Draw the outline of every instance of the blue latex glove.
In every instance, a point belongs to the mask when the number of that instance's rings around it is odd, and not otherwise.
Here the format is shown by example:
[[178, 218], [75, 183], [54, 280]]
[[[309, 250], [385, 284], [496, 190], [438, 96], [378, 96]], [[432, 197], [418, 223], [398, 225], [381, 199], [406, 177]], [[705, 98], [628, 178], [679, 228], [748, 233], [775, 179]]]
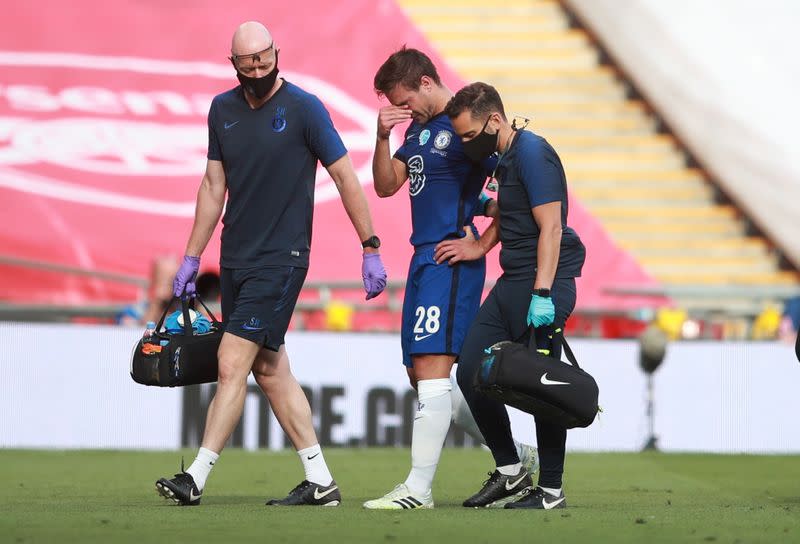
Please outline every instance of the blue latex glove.
[[549, 325], [554, 322], [555, 314], [555, 309], [551, 297], [543, 297], [533, 294], [527, 314], [527, 324], [536, 328], [542, 326]]
[[183, 260], [175, 277], [173, 284], [173, 292], [174, 296], [179, 297], [185, 294], [190, 297], [195, 295], [195, 280], [199, 269], [200, 257], [186, 255]]
[[379, 253], [363, 253], [362, 276], [364, 286], [366, 293], [366, 300], [369, 300], [379, 295], [385, 289], [387, 281], [387, 275]]

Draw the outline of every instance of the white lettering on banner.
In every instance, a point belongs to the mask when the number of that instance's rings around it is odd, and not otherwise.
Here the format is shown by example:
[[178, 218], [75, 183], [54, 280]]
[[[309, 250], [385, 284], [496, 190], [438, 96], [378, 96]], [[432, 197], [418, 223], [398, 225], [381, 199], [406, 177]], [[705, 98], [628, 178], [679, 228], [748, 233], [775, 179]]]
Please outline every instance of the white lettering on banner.
[[30, 85], [13, 85], [7, 87], [5, 93], [7, 97], [9, 104], [13, 109], [25, 111], [37, 111], [50, 112], [57, 111], [60, 107], [56, 98], [51, 95], [46, 87]]
[[[199, 439], [213, 384], [192, 388], [162, 388], [139, 386], [128, 377], [131, 347], [141, 335], [141, 330], [123, 327], [0, 323], [0, 341], [5, 348], [0, 364], [0, 448], [177, 448], [182, 444], [194, 446]], [[793, 415], [800, 411], [800, 396], [795, 394], [800, 372], [791, 346], [762, 343], [676, 343], [669, 346], [666, 360], [655, 375], [656, 433], [664, 451], [800, 453], [800, 438]], [[339, 445], [401, 445], [409, 443], [417, 395], [408, 388], [397, 335], [340, 334], [291, 332], [286, 340], [294, 371], [311, 402], [321, 443]], [[571, 343], [581, 365], [597, 379], [603, 412], [589, 428], [570, 430], [567, 445], [572, 450], [605, 451], [639, 451], [647, 436], [644, 375], [638, 367], [638, 345], [632, 341], [577, 340]], [[250, 382], [243, 422], [234, 434], [233, 443], [248, 448], [286, 448], [285, 437], [254, 382]], [[533, 418], [515, 410], [509, 410], [516, 438], [535, 443]], [[64, 391], [93, 391], [92, 395], [62, 395]], [[766, 398], [781, 399], [781, 410], [777, 410]], [[685, 378], [689, 370], [693, 379], [688, 391]]]
[[[212, 96], [206, 93], [186, 93], [155, 89], [144, 91], [92, 85], [69, 85], [58, 88], [29, 84], [24, 81], [8, 82], [7, 77], [0, 89], [0, 168], [5, 172], [0, 177], [0, 186], [60, 200], [74, 185], [82, 183], [79, 176], [64, 180], [48, 177], [48, 185], [62, 190], [39, 192], [25, 184], [11, 181], [20, 173], [13, 168], [20, 165], [53, 164], [74, 170], [107, 175], [106, 188], [84, 187], [93, 196], [85, 204], [133, 211], [142, 198], [154, 200], [157, 205], [137, 210], [146, 213], [177, 215], [170, 209], [177, 203], [161, 200], [153, 193], [131, 196], [130, 179], [116, 178], [126, 183], [127, 194], [114, 190], [115, 176], [201, 176], [204, 170], [207, 147], [206, 117]], [[235, 82], [230, 66], [224, 64], [47, 52], [0, 51], [0, 66], [15, 67], [8, 77], [16, 77], [26, 69], [71, 70], [70, 80], [77, 79], [82, 70], [109, 72], [128, 72], [175, 77], [207, 78]], [[374, 137], [374, 111], [335, 86], [310, 75], [282, 72], [288, 79], [318, 96], [335, 117], [344, 118], [357, 128], [339, 132], [356, 166], [358, 178], [364, 183], [371, 181], [371, 156]], [[324, 168], [319, 167], [316, 177], [316, 202], [320, 203], [338, 197], [338, 191]], [[86, 114], [101, 116], [97, 118], [79, 117]], [[177, 205], [195, 205], [193, 200]]]
[[[167, 125], [132, 121], [84, 118], [64, 118], [36, 122], [2, 119], [0, 125], [9, 126], [6, 137], [11, 141], [8, 147], [0, 147], [0, 165], [20, 163], [44, 162], [74, 169], [117, 176], [122, 173], [130, 175], [163, 176], [191, 176], [203, 171], [206, 159], [207, 136], [194, 125], [178, 124]], [[122, 177], [110, 177], [108, 183], [112, 185], [129, 182]]]
[[93, 87], [76, 87], [63, 90], [60, 94], [61, 101], [67, 107], [81, 112], [85, 112], [101, 114], [120, 114], [123, 110], [115, 92], [108, 89]]
[[213, 96], [209, 94], [192, 94], [186, 95], [173, 91], [156, 90], [147, 92], [128, 90], [118, 91], [101, 87], [76, 86], [55, 90], [45, 86], [37, 85], [12, 84], [0, 87], [0, 109], [4, 106], [10, 110], [16, 110], [22, 112], [34, 111], [55, 112], [84, 112], [109, 115], [160, 116], [166, 114], [178, 116], [194, 116], [203, 118], [207, 115]]

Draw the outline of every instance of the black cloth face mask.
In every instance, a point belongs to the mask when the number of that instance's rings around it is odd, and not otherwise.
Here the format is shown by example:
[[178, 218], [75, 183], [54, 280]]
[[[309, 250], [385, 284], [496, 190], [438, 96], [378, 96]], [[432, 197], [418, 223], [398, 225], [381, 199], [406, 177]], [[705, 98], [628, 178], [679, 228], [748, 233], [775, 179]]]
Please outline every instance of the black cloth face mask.
[[246, 76], [237, 70], [237, 78], [244, 89], [257, 99], [260, 100], [267, 96], [274, 86], [279, 72], [278, 65], [278, 50], [275, 53], [275, 66], [267, 75], [257, 78]]
[[486, 133], [486, 129], [489, 120], [488, 118], [480, 133], [470, 140], [461, 143], [465, 156], [474, 163], [479, 163], [496, 151], [499, 135], [499, 131], [493, 134]]

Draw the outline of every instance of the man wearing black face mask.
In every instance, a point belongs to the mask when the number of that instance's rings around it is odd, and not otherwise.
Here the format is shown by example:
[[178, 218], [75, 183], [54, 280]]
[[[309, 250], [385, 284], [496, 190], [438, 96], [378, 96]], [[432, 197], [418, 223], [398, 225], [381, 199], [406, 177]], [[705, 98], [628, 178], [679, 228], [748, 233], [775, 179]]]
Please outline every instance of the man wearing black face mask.
[[[364, 508], [408, 510], [434, 507], [432, 484], [452, 415], [454, 423], [480, 442], [484, 441], [458, 388], [451, 382], [451, 373], [467, 331], [478, 310], [485, 280], [485, 251], [477, 240], [473, 217], [478, 214], [496, 215], [496, 203], [481, 193], [481, 188], [496, 165], [495, 159], [472, 162], [464, 153], [443, 108], [453, 95], [442, 81], [432, 60], [419, 50], [404, 47], [389, 56], [375, 74], [374, 89], [391, 103], [379, 110], [377, 136], [373, 161], [374, 188], [380, 197], [389, 197], [398, 193], [407, 181], [411, 200], [412, 231], [410, 241], [414, 247], [405, 288], [401, 328], [402, 359], [412, 386], [418, 391], [418, 409], [414, 418], [411, 446], [412, 467], [405, 481], [384, 496], [364, 503]], [[402, 145], [391, 155], [389, 140], [392, 128], [409, 120], [413, 121], [406, 130]], [[527, 470], [534, 470], [537, 462], [534, 448], [523, 444], [516, 444]], [[516, 490], [521, 494], [533, 485], [529, 476], [520, 479]], [[496, 224], [486, 230], [496, 230]]]
[[501, 153], [497, 169], [499, 216], [500, 263], [504, 272], [484, 302], [464, 341], [458, 373], [458, 382], [498, 466], [480, 491], [465, 501], [463, 506], [482, 507], [505, 503], [505, 508], [561, 509], [566, 505], [562, 485], [566, 437], [566, 428], [537, 420], [536, 426], [540, 463], [539, 484], [529, 495], [516, 502], [507, 502], [521, 466], [512, 438], [506, 405], [473, 391], [472, 383], [485, 349], [501, 341], [527, 342], [530, 334], [535, 334], [537, 348], [560, 360], [560, 344], [557, 339], [576, 303], [575, 277], [580, 276], [585, 257], [585, 249], [576, 232], [567, 225], [568, 201], [565, 175], [559, 157], [547, 141], [529, 131], [515, 129], [507, 122], [502, 102], [496, 90], [486, 83], [475, 83], [462, 89], [451, 99], [445, 110], [457, 135], [462, 139], [465, 153], [477, 162], [495, 151]]
[[291, 371], [283, 340], [309, 265], [316, 168], [321, 161], [338, 188], [344, 206], [359, 237], [363, 250], [362, 274], [367, 300], [379, 295], [386, 285], [386, 275], [378, 250], [380, 243], [373, 231], [367, 202], [344, 146], [320, 100], [287, 81], [278, 78], [278, 52], [267, 29], [258, 22], [241, 24], [233, 38], [230, 57], [241, 85], [214, 98], [208, 115], [209, 141], [207, 169], [198, 193], [195, 220], [182, 264], [175, 277], [173, 295], [193, 296], [201, 256], [224, 209], [220, 264], [221, 304], [226, 329], [218, 351], [219, 368], [218, 387], [209, 408], [201, 449], [191, 466], [171, 479], [161, 478], [155, 483], [159, 494], [182, 505], [198, 505], [208, 476], [243, 412], [248, 376], [251, 372], [299, 455], [305, 472], [305, 479], [284, 498], [266, 504], [338, 506], [342, 497], [326, 464], [313, 427], [309, 403]]

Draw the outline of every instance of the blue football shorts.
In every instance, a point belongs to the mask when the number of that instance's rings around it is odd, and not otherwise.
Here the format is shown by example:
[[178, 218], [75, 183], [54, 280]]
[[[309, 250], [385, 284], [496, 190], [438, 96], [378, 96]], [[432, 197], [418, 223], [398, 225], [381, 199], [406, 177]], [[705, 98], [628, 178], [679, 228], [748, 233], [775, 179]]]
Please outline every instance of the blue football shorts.
[[406, 283], [402, 315], [401, 336], [403, 364], [408, 367], [413, 367], [412, 356], [427, 354], [449, 354], [457, 357], [467, 332], [479, 309], [485, 280], [485, 258], [450, 265], [446, 263], [436, 264], [434, 259], [435, 243], [417, 249], [412, 257]]
[[221, 302], [225, 331], [277, 352], [283, 343], [296, 303], [307, 273], [307, 269], [288, 266], [266, 266], [247, 269], [237, 269], [221, 268]]

